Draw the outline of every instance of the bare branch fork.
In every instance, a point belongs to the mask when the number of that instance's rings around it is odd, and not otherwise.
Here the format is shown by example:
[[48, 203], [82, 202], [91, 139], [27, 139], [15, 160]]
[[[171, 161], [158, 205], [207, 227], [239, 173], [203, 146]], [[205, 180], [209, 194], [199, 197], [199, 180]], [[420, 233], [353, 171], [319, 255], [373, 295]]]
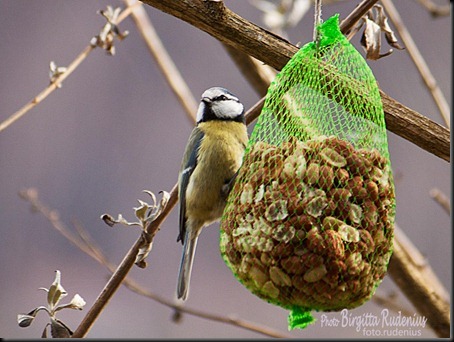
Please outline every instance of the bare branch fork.
[[[280, 70], [297, 51], [298, 47], [241, 17], [223, 5], [223, 1], [185, 0], [169, 0], [164, 2], [159, 0], [141, 0], [142, 2], [180, 19], [206, 32], [223, 43], [231, 46], [255, 58], [276, 69]], [[449, 162], [450, 158], [450, 130], [438, 124], [395, 100], [381, 91], [386, 123], [389, 130], [429, 152]]]

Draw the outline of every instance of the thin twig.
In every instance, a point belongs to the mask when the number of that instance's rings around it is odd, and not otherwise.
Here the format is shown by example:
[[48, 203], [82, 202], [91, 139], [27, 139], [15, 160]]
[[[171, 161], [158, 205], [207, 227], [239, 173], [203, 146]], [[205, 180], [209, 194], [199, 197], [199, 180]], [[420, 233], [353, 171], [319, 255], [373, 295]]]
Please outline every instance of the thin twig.
[[[20, 197], [30, 203], [33, 209], [43, 215], [57, 231], [83, 252], [108, 269], [112, 274], [118, 266], [111, 263], [100, 248], [78, 221], [73, 222], [80, 238], [76, 237], [60, 219], [56, 211], [49, 208], [38, 199], [38, 193], [36, 189], [30, 188], [19, 192]], [[129, 277], [126, 277], [122, 284], [132, 291], [155, 301], [174, 310], [201, 318], [228, 324], [271, 337], [280, 338], [285, 338], [289, 336], [270, 328], [256, 323], [241, 319], [220, 315], [186, 307], [173, 302], [145, 289]]]
[[450, 128], [450, 109], [448, 103], [443, 94], [418, 48], [402, 20], [399, 13], [391, 0], [381, 0], [382, 3], [390, 19], [396, 28], [410, 56], [422, 77], [424, 82], [431, 94], [448, 128]]
[[269, 85], [275, 76], [277, 72], [269, 66], [265, 65], [261, 62], [242, 52], [237, 50], [231, 46], [224, 44], [222, 44], [240, 71], [243, 77], [245, 77], [254, 89], [258, 95], [262, 97], [266, 95]]
[[[90, 309], [77, 328], [72, 336], [72, 337], [79, 338], [84, 337], [88, 332], [100, 314], [114, 294], [118, 289], [134, 264], [137, 255], [142, 244], [143, 235], [141, 235], [127, 253], [108, 281]], [[147, 233], [151, 233], [156, 232], [160, 225], [171, 211], [177, 201], [177, 186], [175, 185], [171, 192], [169, 201], [167, 205], [156, 220], [151, 223], [147, 229]]]
[[430, 196], [446, 211], [448, 215], [451, 215], [451, 207], [449, 198], [440, 190], [437, 188], [432, 188], [430, 192]]
[[439, 337], [450, 337], [450, 311], [449, 296], [446, 290], [441, 283], [426, 260], [417, 249], [399, 228], [395, 224], [395, 233], [393, 250], [393, 254], [389, 263], [388, 270], [389, 274], [402, 291], [413, 304], [420, 314], [428, 318], [427, 322]]
[[432, 0], [418, 0], [420, 4], [428, 10], [434, 17], [441, 16], [446, 16], [450, 15], [451, 11], [451, 6], [450, 4], [444, 5], [439, 5], [435, 4]]
[[57, 212], [48, 208], [41, 203], [38, 199], [38, 191], [34, 188], [29, 188], [19, 192], [19, 196], [23, 199], [27, 201], [32, 205], [32, 209], [41, 213], [52, 225], [55, 229], [74, 245], [81, 249], [85, 253], [91, 256], [96, 259], [96, 258], [91, 249], [81, 242], [81, 240], [70, 231], [60, 220]]
[[150, 52], [156, 61], [166, 80], [177, 97], [184, 109], [191, 122], [195, 122], [195, 114], [198, 105], [193, 94], [178, 69], [175, 65], [162, 42], [142, 4], [136, 0], [124, 0], [128, 7], [134, 6], [132, 12], [132, 18], [136, 24]]
[[[90, 44], [81, 51], [76, 57], [69, 65], [65, 71], [60, 74], [42, 91], [29, 102], [20, 109], [5, 120], [0, 123], [0, 132], [8, 127], [15, 122], [48, 97], [55, 90], [59, 88], [63, 81], [73, 73], [76, 69], [89, 55], [96, 47]], [[130, 13], [133, 8], [134, 7], [130, 7], [126, 9], [119, 15], [117, 23], [119, 23], [127, 17]]]
[[349, 34], [348, 33], [363, 16], [379, 1], [377, 0], [364, 0], [343, 20], [342, 20], [339, 26], [341, 31], [345, 35]]
[[405, 309], [398, 305], [398, 302], [396, 301], [397, 293], [391, 293], [387, 295], [383, 295], [376, 292], [375, 292], [371, 300], [378, 305], [387, 309], [389, 309], [395, 312], [401, 312], [402, 315], [409, 317], [413, 316], [414, 311], [413, 313], [409, 310]]
[[55, 90], [58, 89], [58, 85], [62, 83], [88, 56], [92, 51], [96, 47], [89, 45], [74, 59], [68, 67], [66, 71], [61, 74], [42, 91], [29, 102], [16, 112], [0, 124], [0, 132], [7, 128], [40, 103]]
[[229, 317], [215, 314], [182, 306], [173, 302], [162, 298], [149, 291], [145, 290], [131, 282], [125, 283], [123, 284], [133, 291], [139, 294], [152, 299], [160, 303], [161, 304], [173, 309], [178, 312], [193, 315], [197, 317], [228, 324], [246, 329], [269, 337], [282, 338], [290, 338], [291, 336], [262, 325], [235, 317], [232, 315]]

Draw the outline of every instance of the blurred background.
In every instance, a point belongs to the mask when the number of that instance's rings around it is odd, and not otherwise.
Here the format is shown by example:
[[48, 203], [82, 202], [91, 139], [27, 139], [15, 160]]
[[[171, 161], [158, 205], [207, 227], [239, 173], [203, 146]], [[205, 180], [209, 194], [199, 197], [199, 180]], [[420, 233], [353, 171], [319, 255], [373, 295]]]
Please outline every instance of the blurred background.
[[[112, 57], [100, 48], [95, 49], [62, 86], [23, 117], [0, 133], [0, 338], [38, 338], [49, 318], [41, 311], [29, 328], [19, 328], [16, 317], [46, 303], [46, 294], [37, 288], [51, 286], [56, 269], [62, 272], [62, 283], [69, 295], [62, 302], [67, 302], [78, 292], [88, 303], [83, 311], [63, 310], [57, 316], [74, 330], [99, 294], [109, 277], [107, 270], [73, 245], [40, 214], [33, 212], [29, 203], [18, 197], [19, 190], [35, 188], [41, 201], [48, 207], [58, 212], [60, 220], [74, 231], [74, 222], [79, 222], [100, 246], [111, 262], [119, 263], [140, 234], [137, 228], [109, 227], [100, 220], [100, 214], [122, 215], [133, 221], [137, 199], [150, 200], [141, 190], [148, 189], [157, 195], [160, 190], [170, 191], [175, 183], [185, 145], [193, 126], [162, 75], [131, 18], [127, 18], [119, 25], [120, 31], [129, 30], [129, 36], [122, 41], [115, 40], [116, 54]], [[109, 6], [125, 8], [124, 1], [0, 0], [0, 122], [4, 121], [49, 85], [49, 64], [52, 60], [59, 66], [67, 66], [99, 32], [106, 20], [96, 12]], [[396, 222], [426, 258], [446, 289], [452, 289], [451, 257], [452, 243], [450, 217], [431, 196], [432, 189], [440, 189], [445, 196], [451, 197], [451, 164], [389, 132], [388, 141], [395, 181], [397, 206]], [[322, 327], [320, 320], [322, 313], [313, 313], [319, 321], [303, 330], [287, 331], [287, 311], [265, 302], [253, 295], [236, 280], [221, 258], [219, 251], [219, 224], [212, 224], [200, 237], [191, 283], [191, 292], [185, 306], [206, 312], [253, 321], [294, 338], [365, 337], [353, 327]], [[185, 314], [179, 323], [172, 321], [173, 309], [121, 287], [98, 318], [87, 337], [99, 338], [258, 338], [264, 335], [237, 327]], [[146, 5], [146, 10], [169, 53], [198, 101], [201, 93], [210, 86], [224, 86], [240, 97], [247, 109], [260, 99], [217, 40], [184, 22]], [[452, 62], [451, 16], [433, 17], [418, 1], [402, 0], [393, 2], [450, 105]], [[396, 50], [389, 57], [368, 62], [382, 90], [400, 102], [444, 126], [442, 117], [406, 50]], [[146, 289], [173, 301], [182, 247], [176, 241], [178, 230], [178, 210], [173, 210], [157, 234], [145, 269], [133, 268], [129, 275]], [[392, 298], [393, 303], [411, 315], [418, 313], [388, 275], [377, 290], [378, 295]], [[286, 31], [289, 42], [304, 44], [312, 40], [313, 10], [311, 6], [300, 22]], [[263, 13], [250, 1], [226, 1], [226, 5], [234, 12], [263, 27]], [[360, 1], [334, 1], [323, 6], [323, 19], [339, 12], [342, 21]], [[355, 316], [369, 313], [377, 315], [387, 307], [371, 301], [349, 312]], [[422, 337], [437, 337], [428, 326], [420, 329]], [[362, 53], [358, 34], [351, 40]], [[329, 318], [340, 318], [340, 313], [328, 313]], [[384, 42], [383, 52], [389, 48]]]

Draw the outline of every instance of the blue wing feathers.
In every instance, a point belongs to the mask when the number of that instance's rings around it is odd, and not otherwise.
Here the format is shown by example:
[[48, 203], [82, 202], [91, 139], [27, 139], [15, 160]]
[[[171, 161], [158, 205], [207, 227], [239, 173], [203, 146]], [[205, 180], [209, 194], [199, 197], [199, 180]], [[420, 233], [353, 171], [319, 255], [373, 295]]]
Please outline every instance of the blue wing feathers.
[[183, 160], [181, 171], [179, 189], [179, 201], [180, 205], [179, 218], [179, 235], [176, 242], [180, 241], [184, 244], [185, 235], [186, 231], [186, 192], [191, 176], [195, 169], [197, 165], [198, 159], [198, 151], [204, 136], [204, 132], [196, 127], [191, 134], [188, 145], [187, 144], [185, 155], [187, 160]]

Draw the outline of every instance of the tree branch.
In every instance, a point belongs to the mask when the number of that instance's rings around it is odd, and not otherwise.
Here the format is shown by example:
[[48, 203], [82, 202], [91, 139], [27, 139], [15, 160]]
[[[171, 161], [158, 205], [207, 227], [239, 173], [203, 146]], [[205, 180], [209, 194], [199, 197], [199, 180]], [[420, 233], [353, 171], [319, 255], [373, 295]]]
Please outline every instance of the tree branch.
[[[93, 240], [86, 230], [82, 226], [79, 222], [75, 222], [74, 224], [79, 236], [74, 235], [66, 225], [61, 221], [57, 212], [45, 206], [38, 198], [38, 194], [37, 190], [33, 188], [29, 188], [19, 192], [19, 196], [30, 203], [34, 211], [38, 212], [44, 216], [51, 224], [51, 226], [55, 229], [74, 245], [86, 254], [108, 269], [113, 274], [117, 266], [109, 262], [107, 258], [99, 246]], [[190, 308], [177, 304], [145, 289], [132, 279], [126, 277], [122, 284], [133, 292], [151, 299], [163, 305], [180, 312], [201, 318], [228, 324], [255, 332], [269, 337], [282, 338], [288, 338], [289, 336], [263, 325], [259, 324], [239, 318], [230, 317]]]
[[450, 108], [443, 94], [424, 59], [410, 33], [409, 33], [392, 1], [388, 0], [381, 0], [382, 4], [387, 13], [397, 30], [409, 54], [420, 74], [426, 86], [427, 87], [440, 111], [441, 115], [445, 122], [447, 127], [450, 128]]
[[348, 34], [349, 32], [355, 25], [364, 15], [366, 13], [379, 1], [377, 0], [363, 0], [345, 19], [341, 21], [340, 25], [340, 29], [344, 34]]
[[451, 6], [450, 4], [442, 5], [435, 4], [432, 0], [418, 0], [418, 2], [430, 12], [432, 16], [436, 17], [441, 16], [449, 16], [451, 12]]
[[427, 323], [429, 324], [439, 337], [450, 337], [450, 313], [449, 296], [425, 259], [416, 248], [411, 243], [401, 230], [395, 225], [395, 234], [393, 250], [393, 254], [389, 263], [388, 272], [399, 287], [422, 315], [429, 318]]
[[[176, 204], [178, 199], [178, 189], [176, 183], [170, 193], [170, 197], [166, 206], [159, 216], [147, 226], [145, 234], [142, 234], [127, 253], [95, 301], [94, 305], [90, 309], [74, 333], [72, 337], [80, 338], [85, 336], [95, 321], [126, 277], [133, 265], [140, 248], [144, 243], [144, 238], [152, 240], [163, 222]], [[260, 101], [246, 113], [246, 118], [247, 122], [251, 122], [253, 119], [251, 114], [259, 112], [258, 108], [264, 104]]]
[[[113, 295], [120, 286], [134, 264], [138, 252], [143, 243], [144, 235], [142, 234], [137, 240], [127, 253], [97, 298], [94, 304], [87, 313], [72, 336], [75, 338], [80, 338], [84, 337], [94, 323], [97, 318]], [[170, 194], [170, 198], [166, 206], [158, 217], [147, 226], [146, 233], [154, 237], [160, 226], [177, 202], [178, 194], [177, 186], [175, 185]]]
[[[244, 19], [224, 6], [221, 1], [193, 0], [168, 0], [164, 2], [159, 0], [141, 0], [141, 1], [162, 11], [183, 20], [196, 27], [206, 32], [222, 42], [235, 48], [271, 66], [279, 71], [298, 50], [296, 46], [266, 30]], [[402, 104], [386, 95], [386, 101], [382, 102], [389, 130], [433, 154], [449, 162], [450, 158], [450, 131]], [[404, 110], [405, 116], [399, 115]], [[435, 146], [432, 141], [438, 141]], [[381, 92], [382, 96], [387, 94]]]
[[[150, 52], [157, 63], [167, 82], [183, 107], [187, 115], [191, 122], [195, 122], [195, 115], [198, 105], [190, 89], [164, 46], [144, 8], [142, 3], [139, 3], [138, 0], [125, 0], [126, 5], [132, 8], [131, 16], [143, 38]], [[137, 4], [140, 6], [135, 6]]]
[[[68, 66], [65, 72], [63, 72], [59, 75], [44, 89], [36, 96], [21, 108], [4, 121], [0, 123], [0, 132], [8, 127], [19, 119], [44, 100], [54, 91], [59, 88], [63, 81], [73, 73], [77, 68], [89, 55], [95, 48], [95, 45], [90, 44], [84, 48]], [[124, 20], [130, 13], [133, 8], [133, 5], [122, 12], [119, 16], [117, 20], [117, 24]]]

